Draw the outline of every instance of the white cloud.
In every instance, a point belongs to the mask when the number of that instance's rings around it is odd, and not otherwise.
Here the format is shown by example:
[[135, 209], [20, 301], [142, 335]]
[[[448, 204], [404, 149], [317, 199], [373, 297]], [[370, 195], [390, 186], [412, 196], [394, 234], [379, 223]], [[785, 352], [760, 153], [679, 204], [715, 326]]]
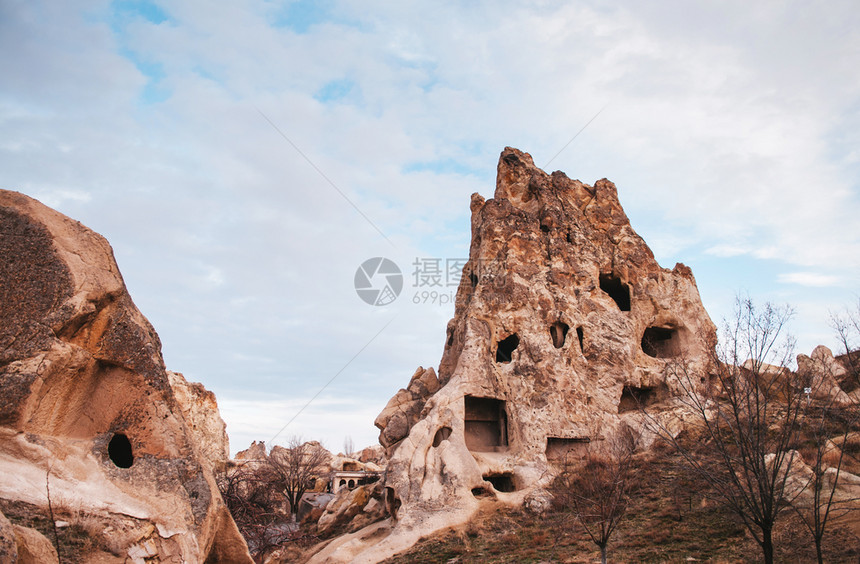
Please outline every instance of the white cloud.
[[778, 282], [788, 284], [795, 284], [803, 286], [818, 287], [825, 287], [840, 286], [845, 283], [840, 277], [813, 272], [793, 272], [778, 275]]
[[[286, 444], [291, 436], [299, 436], [306, 440], [319, 440], [330, 450], [337, 452], [342, 450], [345, 437], [351, 437], [358, 448], [376, 443], [378, 430], [371, 424], [378, 413], [376, 408], [350, 398], [325, 395], [308, 405], [305, 400], [267, 399], [258, 397], [238, 398], [234, 396], [218, 398], [219, 408], [223, 418], [228, 421], [231, 453], [247, 448], [253, 440], [264, 441], [270, 447], [276, 444]], [[299, 427], [306, 430], [313, 429], [313, 436], [296, 431]], [[295, 423], [284, 427], [295, 416]], [[364, 424], [355, 424], [358, 420]]]
[[[824, 280], [858, 280], [860, 256], [856, 170], [850, 168], [860, 117], [855, 110], [860, 79], [849, 63], [860, 46], [858, 14], [849, 3], [833, 2], [827, 10], [786, 9], [779, 3], [728, 3], [719, 8], [661, 2], [600, 9], [585, 3], [428, 4], [338, 2], [329, 12], [338, 16], [301, 32], [271, 26], [273, 5], [254, 1], [220, 4], [186, 1], [164, 5], [170, 19], [158, 25], [134, 19], [117, 36], [107, 23], [107, 5], [49, 7], [33, 2], [0, 5], [0, 185], [34, 195], [109, 237], [133, 297], [161, 334], [168, 365], [216, 390], [222, 405], [257, 389], [281, 398], [310, 398], [395, 313], [398, 319], [334, 382], [332, 393], [351, 391], [357, 403], [338, 407], [348, 425], [370, 425], [374, 414], [419, 365], [437, 364], [451, 307], [415, 306], [405, 293], [388, 311], [364, 305], [351, 288], [355, 268], [369, 256], [391, 256], [405, 271], [416, 256], [461, 258], [469, 251], [469, 194], [492, 196], [497, 155], [508, 144], [531, 152], [539, 164], [548, 161], [603, 106], [602, 113], [551, 165], [589, 183], [605, 176], [615, 181], [635, 228], [648, 235], [663, 261], [686, 261], [700, 250], [726, 260], [739, 286], [759, 277], [750, 261], [774, 262], [789, 273], [776, 279], [799, 289]], [[162, 65], [165, 102], [148, 104], [142, 97], [149, 80], [121, 49]], [[259, 107], [395, 244], [388, 244], [257, 112]], [[225, 414], [231, 429], [253, 430], [255, 410], [233, 408]], [[332, 81], [350, 81], [350, 95], [323, 104], [316, 94]], [[320, 421], [296, 421], [296, 432], [312, 438]], [[409, 169], [415, 163], [454, 163], [457, 167]]]

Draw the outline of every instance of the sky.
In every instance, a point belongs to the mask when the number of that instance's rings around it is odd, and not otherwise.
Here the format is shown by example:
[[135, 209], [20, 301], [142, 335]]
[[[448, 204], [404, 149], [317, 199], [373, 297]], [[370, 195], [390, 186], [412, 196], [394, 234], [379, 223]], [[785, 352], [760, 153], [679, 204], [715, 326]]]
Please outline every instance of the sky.
[[[705, 305], [715, 323], [731, 313], [736, 294], [793, 306], [798, 353], [835, 343], [827, 318], [858, 302], [860, 277], [860, 11], [852, 1], [458, 2], [257, 1], [82, 1], [0, 0], [0, 188], [21, 191], [81, 222], [109, 239], [129, 292], [160, 335], [166, 366], [215, 392], [234, 452], [257, 440], [281, 444], [292, 436], [318, 440], [338, 452], [349, 437], [358, 448], [377, 443], [373, 419], [419, 366], [438, 367], [456, 288], [445, 269], [469, 255], [471, 193], [492, 197], [499, 154], [507, 145], [531, 153], [537, 165], [592, 184], [603, 177], [614, 181], [630, 221], [665, 268], [682, 261], [693, 269]], [[386, 258], [403, 273], [400, 294], [387, 305], [368, 305], [355, 290], [359, 266], [373, 257]], [[375, 272], [375, 261], [361, 282], [377, 290], [390, 278]], [[444, 275], [431, 287], [434, 265]]]

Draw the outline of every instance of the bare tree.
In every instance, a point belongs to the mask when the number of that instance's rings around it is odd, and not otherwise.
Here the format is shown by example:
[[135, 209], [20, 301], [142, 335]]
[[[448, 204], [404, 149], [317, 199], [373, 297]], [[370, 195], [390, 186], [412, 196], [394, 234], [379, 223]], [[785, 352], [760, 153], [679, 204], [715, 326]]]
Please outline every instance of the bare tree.
[[[819, 564], [824, 563], [822, 542], [831, 517], [851, 511], [853, 499], [837, 499], [837, 488], [842, 474], [849, 434], [858, 426], [858, 404], [850, 402], [846, 404], [822, 393], [827, 399], [823, 401], [814, 401], [809, 409], [803, 431], [810, 446], [805, 453], [811, 473], [803, 495], [797, 497], [791, 504], [814, 539]], [[844, 365], [836, 370], [846, 369], [846, 374], [837, 374], [834, 366], [823, 362], [813, 362], [807, 388], [809, 395], [814, 395], [813, 386], [842, 379], [842, 388], [850, 390], [856, 389], [860, 383], [860, 366], [857, 361], [855, 340], [860, 334], [860, 304], [857, 310], [840, 315], [831, 315], [831, 322], [843, 351]]]
[[841, 348], [843, 363], [848, 372], [844, 383], [849, 392], [860, 387], [860, 300], [853, 311], [848, 311], [842, 314], [831, 316], [831, 324], [835, 332]]
[[277, 482], [289, 502], [291, 514], [295, 517], [298, 511], [299, 503], [307, 490], [313, 488], [317, 478], [328, 473], [327, 463], [328, 453], [318, 442], [302, 442], [300, 438], [294, 436], [289, 439], [286, 447], [275, 446], [269, 456], [269, 466], [276, 475]]
[[[786, 485], [795, 462], [797, 437], [806, 404], [802, 384], [788, 366], [795, 342], [786, 333], [786, 325], [793, 314], [792, 309], [767, 304], [759, 310], [750, 299], [738, 297], [733, 319], [724, 324], [721, 343], [715, 345], [710, 360], [712, 374], [710, 379], [695, 369], [689, 359], [677, 359], [666, 366], [683, 391], [680, 399], [696, 414], [702, 439], [695, 448], [681, 440], [655, 418], [646, 415], [654, 431], [678, 450], [687, 464], [711, 485], [731, 511], [738, 516], [761, 548], [766, 564], [773, 563], [773, 528], [791, 500]], [[711, 456], [701, 457], [699, 448], [706, 448]]]
[[355, 451], [354, 443], [351, 436], [346, 436], [344, 440], [344, 447], [343, 445], [344, 450], [343, 454], [348, 457], [352, 455]]
[[552, 486], [552, 492], [556, 505], [570, 511], [586, 532], [591, 540], [600, 550], [602, 563], [607, 564], [607, 548], [611, 537], [624, 517], [628, 506], [631, 487], [631, 468], [638, 437], [626, 426], [603, 454], [590, 455], [582, 462], [565, 461], [562, 471]]
[[284, 516], [280, 511], [283, 501], [283, 495], [275, 484], [275, 475], [267, 463], [255, 461], [229, 467], [215, 476], [221, 495], [239, 530], [248, 543], [251, 554], [258, 558], [292, 538], [292, 528], [283, 526]]
[[797, 494], [791, 501], [791, 505], [813, 538], [819, 564], [824, 563], [822, 543], [826, 531], [832, 517], [843, 515], [852, 509], [854, 499], [837, 499], [837, 488], [839, 484], [845, 458], [845, 448], [848, 436], [852, 428], [856, 425], [857, 417], [853, 410], [828, 403], [824, 405], [814, 405], [809, 408], [803, 429], [806, 441], [811, 445], [805, 449], [803, 453], [811, 473], [806, 482], [799, 486]]

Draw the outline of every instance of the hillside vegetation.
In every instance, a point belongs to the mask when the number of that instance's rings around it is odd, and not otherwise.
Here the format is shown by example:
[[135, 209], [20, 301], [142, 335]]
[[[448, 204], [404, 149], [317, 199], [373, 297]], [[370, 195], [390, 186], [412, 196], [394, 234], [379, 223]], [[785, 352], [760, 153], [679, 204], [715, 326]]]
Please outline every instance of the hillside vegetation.
[[[654, 450], [637, 456], [635, 468], [636, 487], [631, 496], [627, 514], [609, 544], [609, 562], [758, 562], [762, 552], [736, 517], [723, 507], [707, 483], [686, 467], [682, 458], [667, 447], [658, 444]], [[476, 563], [534, 563], [545, 562], [574, 563], [599, 561], [599, 551], [570, 513], [563, 508], [555, 507], [542, 516], [536, 516], [521, 509], [508, 508], [490, 499], [476, 518], [463, 527], [443, 531], [420, 542], [408, 552], [388, 560], [385, 564]], [[780, 562], [813, 562], [817, 559], [812, 539], [796, 515], [787, 511], [775, 533], [776, 560]], [[824, 553], [828, 562], [857, 562], [860, 557], [860, 539], [849, 530], [847, 519], [858, 519], [852, 514], [834, 523], [824, 539]], [[851, 466], [859, 462], [852, 457]]]

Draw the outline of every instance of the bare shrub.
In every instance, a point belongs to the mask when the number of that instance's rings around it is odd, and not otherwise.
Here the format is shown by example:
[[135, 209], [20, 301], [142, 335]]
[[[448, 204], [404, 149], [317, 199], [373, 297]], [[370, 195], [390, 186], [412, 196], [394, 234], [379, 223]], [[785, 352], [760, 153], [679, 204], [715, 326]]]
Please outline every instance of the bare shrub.
[[631, 471], [634, 453], [639, 437], [626, 426], [602, 454], [591, 454], [582, 461], [564, 460], [561, 472], [552, 485], [551, 490], [556, 506], [571, 514], [586, 532], [591, 540], [600, 550], [602, 564], [607, 562], [607, 547], [611, 537], [624, 517], [628, 506], [633, 483]]

